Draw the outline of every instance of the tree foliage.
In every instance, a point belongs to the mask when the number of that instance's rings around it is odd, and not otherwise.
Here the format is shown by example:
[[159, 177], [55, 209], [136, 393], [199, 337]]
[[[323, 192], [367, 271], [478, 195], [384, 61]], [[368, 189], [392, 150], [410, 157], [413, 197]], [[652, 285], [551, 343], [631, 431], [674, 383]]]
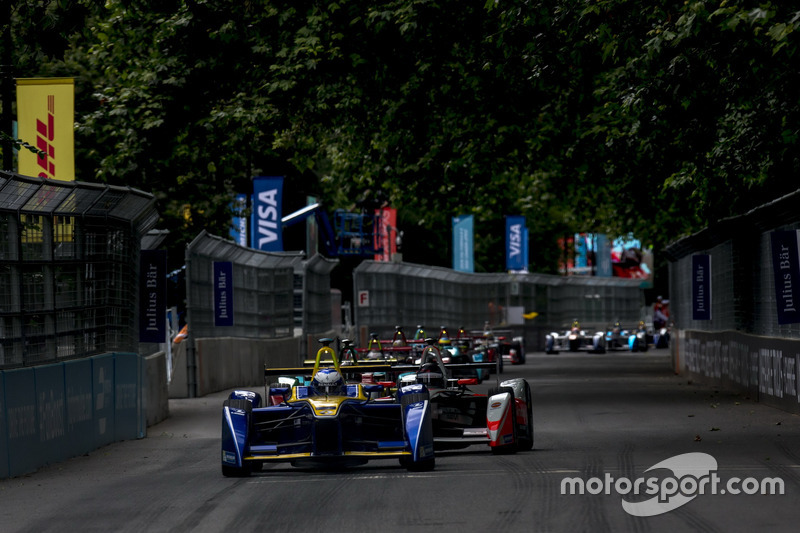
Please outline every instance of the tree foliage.
[[795, 36], [800, 14], [774, 2], [630, 0], [488, 0], [485, 4], [448, 0], [243, 1], [41, 0], [13, 8], [12, 25], [16, 70], [21, 76], [70, 75], [77, 77], [76, 134], [79, 179], [129, 185], [154, 192], [177, 251], [201, 229], [227, 235], [231, 194], [249, 191], [251, 175], [286, 175], [289, 207], [299, 207], [306, 194], [316, 194], [330, 208], [351, 208], [361, 199], [385, 200], [399, 209], [399, 224], [406, 234], [404, 256], [411, 261], [449, 266], [449, 226], [452, 215], [475, 214], [477, 270], [503, 270], [503, 216], [511, 213], [526, 215], [532, 242], [532, 270], [553, 272], [558, 261], [557, 237], [582, 230], [620, 235], [632, 232], [658, 250], [671, 240], [793, 190], [798, 167], [798, 48]]

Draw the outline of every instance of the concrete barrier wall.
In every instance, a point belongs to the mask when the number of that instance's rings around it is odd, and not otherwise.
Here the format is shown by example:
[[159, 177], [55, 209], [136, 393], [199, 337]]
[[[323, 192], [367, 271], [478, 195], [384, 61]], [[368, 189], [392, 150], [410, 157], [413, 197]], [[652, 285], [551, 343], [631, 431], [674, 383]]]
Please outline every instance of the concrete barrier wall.
[[166, 355], [164, 351], [145, 357], [145, 394], [144, 398], [146, 415], [146, 422], [147, 428], [169, 418], [169, 396], [167, 374]]
[[145, 386], [145, 360], [137, 354], [129, 353], [112, 353], [84, 359], [12, 370], [0, 371], [0, 477], [12, 477], [31, 472], [45, 465], [83, 454], [115, 441], [144, 437], [146, 433], [143, 393]]
[[[237, 387], [264, 386], [264, 365], [275, 367], [293, 367], [302, 365], [304, 357], [300, 351], [300, 338], [294, 337], [275, 339], [229, 338], [206, 338], [194, 340], [195, 352], [194, 356], [195, 364], [193, 372], [197, 388], [195, 394], [199, 397], [215, 392]], [[169, 398], [182, 398], [189, 397], [188, 375], [192, 370], [187, 368], [187, 342], [181, 342], [173, 352], [173, 371], [169, 389]]]
[[677, 342], [673, 343], [673, 356], [688, 375], [699, 381], [712, 383], [724, 388], [737, 390], [760, 402], [794, 413], [800, 413], [800, 340], [755, 336], [735, 331], [709, 332], [690, 330], [679, 330], [675, 332]]

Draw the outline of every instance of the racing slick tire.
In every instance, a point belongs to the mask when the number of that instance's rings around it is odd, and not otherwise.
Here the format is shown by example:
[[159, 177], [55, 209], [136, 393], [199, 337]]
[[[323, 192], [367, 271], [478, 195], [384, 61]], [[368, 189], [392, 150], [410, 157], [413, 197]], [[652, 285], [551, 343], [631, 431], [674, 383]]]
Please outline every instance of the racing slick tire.
[[527, 413], [528, 426], [524, 436], [519, 437], [518, 450], [521, 451], [528, 451], [533, 449], [534, 441], [534, 431], [532, 407], [532, 396], [530, 386], [526, 380], [525, 385], [525, 397]]
[[435, 457], [421, 461], [415, 462], [407, 458], [401, 458], [400, 461], [401, 466], [405, 467], [409, 472], [424, 472], [433, 471], [435, 468]]
[[546, 337], [545, 346], [545, 353], [548, 354], [555, 354], [558, 352], [555, 348], [555, 341], [551, 334]]
[[[511, 443], [504, 445], [491, 447], [491, 452], [496, 455], [515, 454], [519, 446], [516, 420], [512, 425], [512, 432], [513, 438]], [[511, 401], [512, 407], [515, 403], [514, 398], [514, 390], [510, 387], [493, 387], [488, 392], [488, 398], [496, 394], [509, 393], [511, 397]]]
[[518, 356], [519, 363], [517, 364], [525, 364], [526, 362], [526, 356], [524, 348], [522, 342], [516, 342], [518, 343], [514, 343], [514, 347], [516, 348]]
[[[254, 468], [252, 463], [242, 461], [242, 467], [237, 467], [225, 465], [220, 466], [224, 477], [249, 477]], [[223, 406], [245, 410], [249, 419], [251, 417], [252, 409], [252, 404], [251, 400], [235, 398], [236, 399], [228, 399], [224, 401]], [[260, 471], [262, 469], [257, 467], [256, 471]]]

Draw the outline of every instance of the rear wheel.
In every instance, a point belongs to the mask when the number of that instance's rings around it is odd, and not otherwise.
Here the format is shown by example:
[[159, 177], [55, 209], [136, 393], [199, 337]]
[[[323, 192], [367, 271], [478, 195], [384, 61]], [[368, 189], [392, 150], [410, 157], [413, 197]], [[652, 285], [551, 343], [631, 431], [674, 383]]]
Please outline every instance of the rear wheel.
[[520, 437], [519, 442], [518, 449], [522, 451], [527, 451], [533, 449], [534, 439], [534, 430], [532, 412], [532, 396], [529, 383], [525, 382], [525, 396], [527, 415], [527, 428], [524, 436]]

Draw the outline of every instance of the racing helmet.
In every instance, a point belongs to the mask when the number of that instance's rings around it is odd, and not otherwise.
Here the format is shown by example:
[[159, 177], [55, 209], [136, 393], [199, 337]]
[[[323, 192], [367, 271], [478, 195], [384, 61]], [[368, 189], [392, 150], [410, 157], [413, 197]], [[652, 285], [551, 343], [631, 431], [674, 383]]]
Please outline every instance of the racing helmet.
[[311, 384], [313, 390], [318, 394], [331, 395], [340, 394], [344, 391], [345, 385], [344, 379], [336, 370], [328, 368], [329, 369], [321, 369], [315, 374]]

